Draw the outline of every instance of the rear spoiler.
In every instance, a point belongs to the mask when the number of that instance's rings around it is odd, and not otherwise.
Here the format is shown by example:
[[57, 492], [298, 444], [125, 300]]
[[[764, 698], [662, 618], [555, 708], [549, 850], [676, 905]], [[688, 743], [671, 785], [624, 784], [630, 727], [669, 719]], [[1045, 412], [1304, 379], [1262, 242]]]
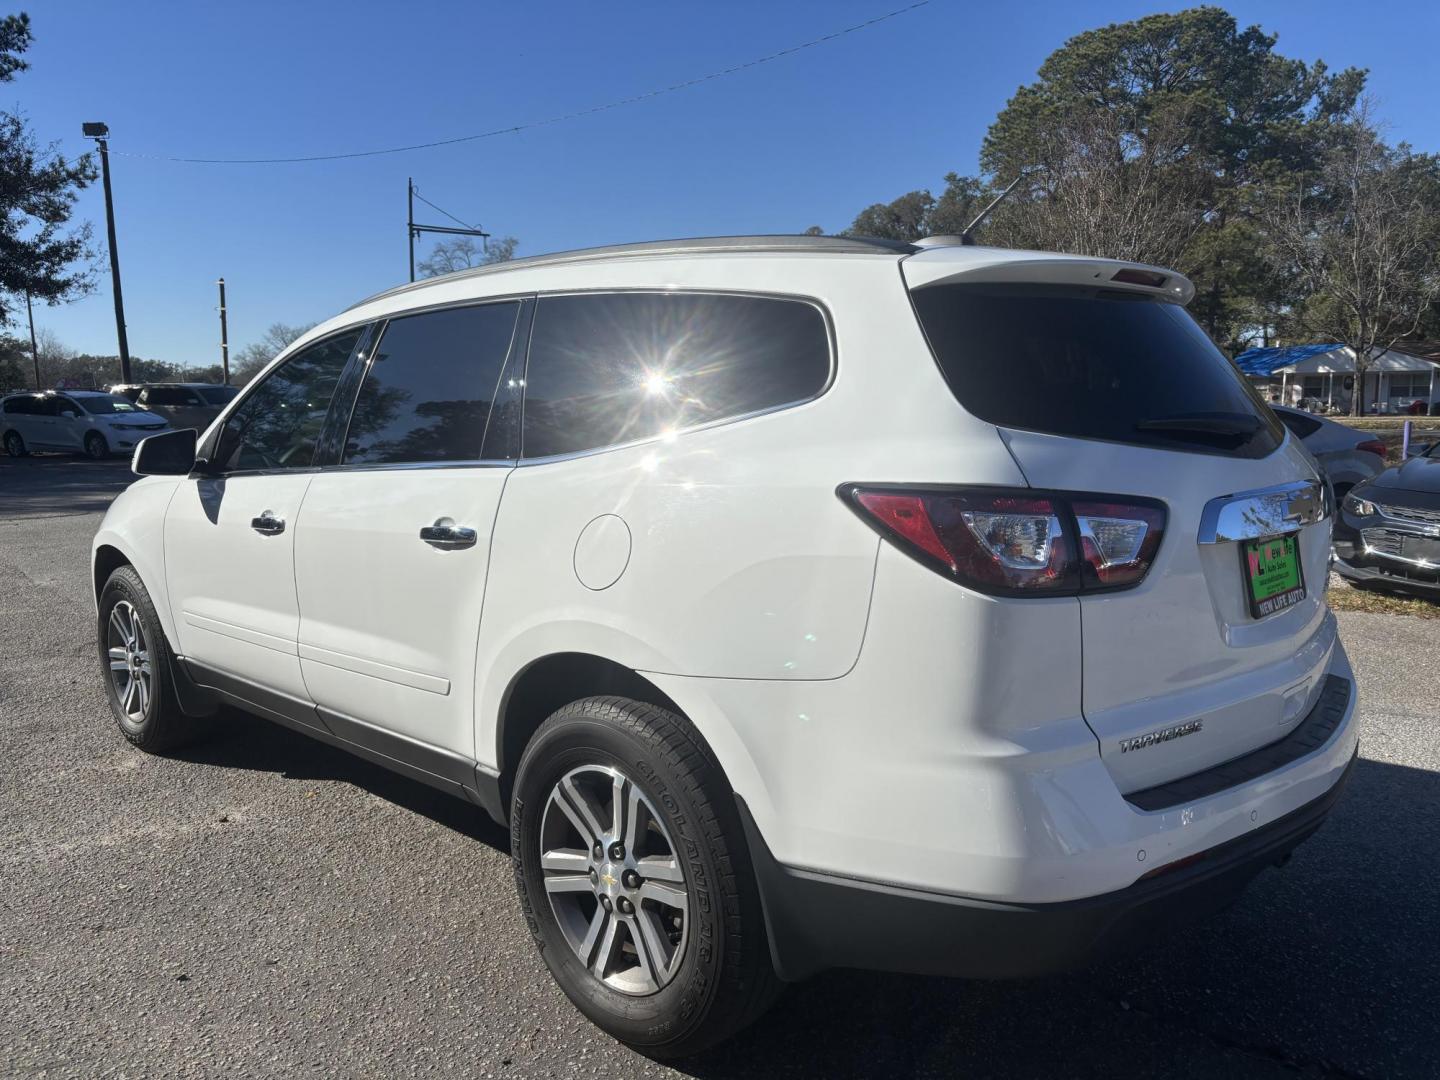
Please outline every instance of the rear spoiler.
[[1099, 287], [1148, 295], [1185, 306], [1195, 293], [1194, 285], [1182, 275], [1167, 269], [1131, 262], [1000, 249], [945, 245], [929, 247], [902, 260], [902, 269], [907, 285], [913, 289], [941, 283], [965, 283], [1048, 284]]

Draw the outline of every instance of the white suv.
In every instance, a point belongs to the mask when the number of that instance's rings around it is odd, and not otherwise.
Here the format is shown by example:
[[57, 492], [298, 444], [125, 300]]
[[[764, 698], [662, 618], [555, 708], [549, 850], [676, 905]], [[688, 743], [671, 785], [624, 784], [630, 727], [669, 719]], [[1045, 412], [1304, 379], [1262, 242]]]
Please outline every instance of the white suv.
[[1354, 679], [1324, 599], [1332, 513], [1309, 459], [1183, 310], [1193, 287], [1174, 272], [1110, 261], [929, 242], [780, 237], [647, 244], [517, 261], [402, 287], [365, 301], [307, 334], [259, 376], [207, 431], [154, 436], [135, 453], [139, 481], [114, 503], [93, 543], [100, 654], [120, 730], [139, 747], [158, 751], [195, 732], [218, 703], [234, 704], [469, 799], [510, 828], [521, 905], [547, 966], [576, 1005], [605, 1030], [655, 1056], [685, 1054], [736, 1031], [787, 982], [833, 966], [991, 977], [1054, 971], [1221, 906], [1317, 828], [1339, 793], [1356, 752]]

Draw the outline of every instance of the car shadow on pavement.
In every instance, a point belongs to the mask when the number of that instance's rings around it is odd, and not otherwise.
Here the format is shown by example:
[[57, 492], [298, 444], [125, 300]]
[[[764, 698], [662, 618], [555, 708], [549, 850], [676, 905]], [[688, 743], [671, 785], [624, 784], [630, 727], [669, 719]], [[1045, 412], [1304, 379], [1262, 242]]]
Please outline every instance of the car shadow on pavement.
[[1194, 926], [1176, 925], [1171, 936], [1133, 955], [1111, 959], [1082, 972], [1035, 981], [977, 982], [836, 971], [793, 987], [757, 1025], [702, 1057], [674, 1064], [683, 1072], [708, 1080], [754, 1076], [901, 1076], [1070, 1077], [1252, 1075], [1433, 1076], [1440, 1035], [1433, 1018], [1440, 982], [1440, 826], [1440, 773], [1361, 759], [1331, 818], [1281, 870], [1266, 870], [1232, 908]]
[[[1232, 908], [1196, 925], [1177, 924], [1170, 936], [1133, 955], [1109, 959], [1079, 973], [1015, 982], [979, 982], [845, 971], [833, 971], [791, 987], [757, 1024], [707, 1054], [670, 1064], [683, 1074], [709, 1080], [756, 1076], [855, 1077], [887, 1076], [1076, 1077], [1234, 1075], [1429, 1076], [1440, 1046], [1432, 1005], [1440, 993], [1440, 819], [1440, 773], [1361, 759], [1330, 819], [1284, 869], [1265, 870]], [[297, 780], [346, 782], [506, 853], [507, 832], [465, 802], [266, 721], [225, 709], [216, 738], [176, 755], [192, 762], [272, 772]]]
[[231, 708], [222, 708], [212, 721], [217, 727], [214, 737], [173, 752], [170, 756], [199, 764], [271, 772], [296, 781], [333, 781], [352, 785], [509, 855], [508, 832], [493, 822], [484, 811], [470, 803], [300, 733]]

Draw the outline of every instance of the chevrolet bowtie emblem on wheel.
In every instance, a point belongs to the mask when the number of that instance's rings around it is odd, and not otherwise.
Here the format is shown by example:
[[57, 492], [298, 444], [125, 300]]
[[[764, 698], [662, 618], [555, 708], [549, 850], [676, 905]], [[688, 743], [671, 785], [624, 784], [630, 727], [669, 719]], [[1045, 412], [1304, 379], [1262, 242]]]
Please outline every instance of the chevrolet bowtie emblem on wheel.
[[609, 887], [613, 887], [616, 883], [616, 878], [607, 872], [601, 876], [601, 880]]
[[1134, 738], [1120, 740], [1120, 748], [1122, 753], [1143, 749], [1162, 742], [1168, 741], [1198, 732], [1203, 728], [1203, 720], [1198, 719], [1189, 722], [1153, 731]]

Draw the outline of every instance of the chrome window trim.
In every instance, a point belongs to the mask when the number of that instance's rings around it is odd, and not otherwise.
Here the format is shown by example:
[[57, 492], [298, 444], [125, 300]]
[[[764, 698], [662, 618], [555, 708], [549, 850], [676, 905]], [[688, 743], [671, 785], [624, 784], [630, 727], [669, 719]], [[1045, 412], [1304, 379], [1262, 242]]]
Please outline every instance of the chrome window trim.
[[[818, 298], [804, 294], [704, 287], [607, 286], [592, 288], [574, 288], [537, 292], [536, 323], [541, 317], [541, 301], [553, 297], [638, 294], [731, 296], [807, 304], [819, 312], [825, 332], [829, 364], [825, 380], [815, 393], [807, 397], [732, 416], [728, 416], [654, 435], [619, 443], [541, 457], [526, 457], [524, 444], [524, 398], [521, 407], [521, 438], [519, 466], [547, 464], [621, 450], [652, 443], [666, 443], [683, 435], [745, 421], [798, 407], [818, 400], [827, 394], [835, 383], [838, 372], [838, 344], [832, 315], [825, 303]], [[530, 351], [533, 346], [534, 325], [527, 348], [524, 379], [528, 386]]]
[[1215, 544], [1266, 538], [1295, 531], [1330, 517], [1331, 510], [1328, 486], [1316, 479], [1294, 482], [1218, 497], [1207, 502], [1202, 513], [1198, 537], [1200, 544]]

